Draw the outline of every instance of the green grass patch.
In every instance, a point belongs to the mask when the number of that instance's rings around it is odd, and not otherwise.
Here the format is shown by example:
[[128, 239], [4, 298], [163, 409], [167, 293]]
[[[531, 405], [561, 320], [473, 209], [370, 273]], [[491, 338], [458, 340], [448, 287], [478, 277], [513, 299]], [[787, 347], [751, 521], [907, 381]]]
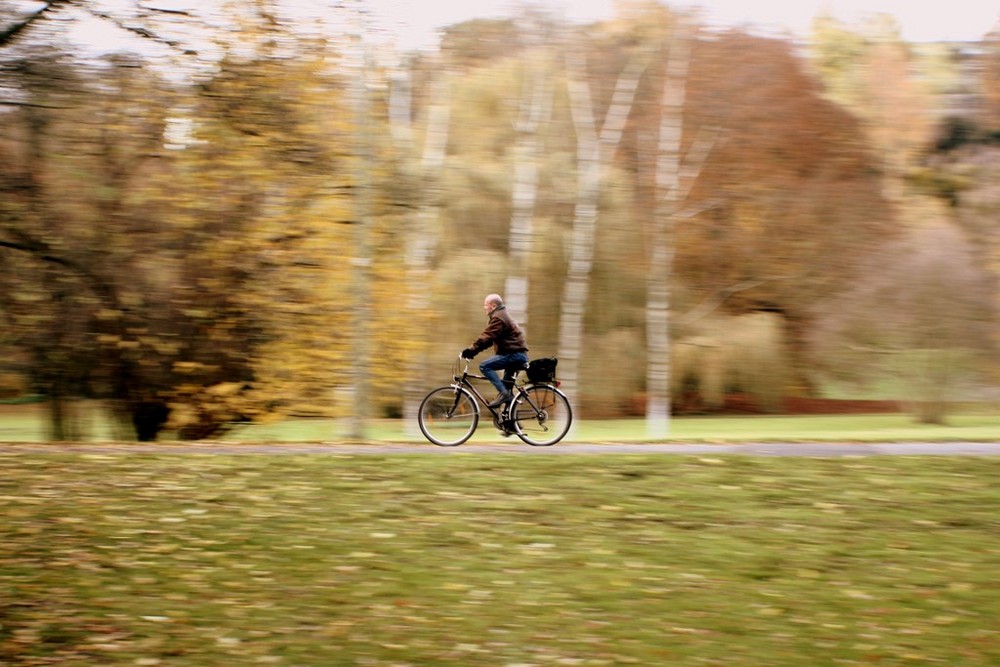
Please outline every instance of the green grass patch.
[[[946, 425], [919, 424], [904, 414], [862, 414], [852, 415], [683, 417], [671, 419], [669, 437], [652, 440], [648, 437], [644, 419], [595, 420], [578, 422], [563, 442], [740, 442], [841, 441], [864, 442], [910, 441], [994, 441], [1000, 438], [1000, 415], [964, 414], [951, 416]], [[238, 427], [221, 439], [227, 441], [250, 442], [340, 441], [347, 432], [347, 424], [328, 420], [290, 420], [273, 424]], [[422, 435], [411, 433], [400, 420], [374, 420], [369, 423], [369, 438], [377, 441], [426, 442]], [[505, 442], [486, 420], [481, 420], [478, 430], [470, 442]]]
[[823, 459], [622, 455], [541, 457], [473, 456], [262, 456], [9, 454], [0, 457], [0, 665], [233, 667], [242, 665], [506, 667], [517, 665], [997, 665], [1000, 659], [1000, 459], [899, 457]]
[[[656, 439], [661, 442], [720, 442], [843, 441], [864, 442], [897, 441], [993, 441], [1000, 439], [1000, 413], [968, 408], [949, 417], [946, 425], [919, 424], [906, 414], [792, 415], [675, 417], [670, 421], [670, 437]], [[218, 440], [229, 442], [340, 442], [348, 440], [350, 425], [347, 420], [317, 419], [288, 419], [274, 423], [238, 425]], [[645, 419], [579, 420], [564, 442], [648, 442]], [[43, 442], [48, 438], [45, 405], [7, 406], [0, 413], [0, 442]], [[121, 432], [94, 403], [77, 406], [77, 427], [83, 441], [106, 441], [119, 439]], [[427, 442], [413, 424], [391, 419], [372, 419], [367, 422], [367, 439], [376, 442]], [[482, 418], [477, 432], [469, 442], [518, 442], [502, 438], [487, 418]], [[161, 439], [172, 439], [168, 431]]]

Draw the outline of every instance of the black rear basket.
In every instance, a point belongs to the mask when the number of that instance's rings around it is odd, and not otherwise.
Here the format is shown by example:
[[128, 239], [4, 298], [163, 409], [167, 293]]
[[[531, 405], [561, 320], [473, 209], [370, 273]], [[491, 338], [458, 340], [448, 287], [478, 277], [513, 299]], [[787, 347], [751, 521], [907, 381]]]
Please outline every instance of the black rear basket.
[[527, 373], [528, 378], [531, 383], [554, 383], [556, 375], [556, 367], [558, 362], [557, 358], [539, 358], [529, 362]]

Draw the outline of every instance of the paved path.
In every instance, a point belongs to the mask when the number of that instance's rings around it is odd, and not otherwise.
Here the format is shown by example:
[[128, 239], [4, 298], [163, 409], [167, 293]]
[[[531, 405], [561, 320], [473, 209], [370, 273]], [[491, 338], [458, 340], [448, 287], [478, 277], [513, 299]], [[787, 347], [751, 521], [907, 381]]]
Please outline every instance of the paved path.
[[32, 453], [127, 454], [278, 455], [312, 455], [409, 454], [442, 455], [493, 454], [551, 455], [582, 454], [651, 454], [793, 456], [826, 457], [895, 455], [1000, 456], [1000, 442], [957, 442], [935, 443], [906, 442], [892, 443], [806, 443], [642, 444], [635, 443], [599, 444], [564, 442], [551, 447], [532, 447], [514, 440], [498, 444], [468, 444], [457, 447], [438, 447], [431, 444], [412, 444], [377, 443], [363, 444], [337, 443], [217, 443], [109, 444], [91, 443], [69, 444], [0, 443], [0, 454]]

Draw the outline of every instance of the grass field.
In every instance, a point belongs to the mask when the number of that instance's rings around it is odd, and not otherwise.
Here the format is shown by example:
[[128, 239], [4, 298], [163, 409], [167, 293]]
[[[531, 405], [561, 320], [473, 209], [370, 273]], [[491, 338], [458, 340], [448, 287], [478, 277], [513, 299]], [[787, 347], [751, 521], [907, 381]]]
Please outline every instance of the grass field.
[[18, 453], [0, 456], [0, 665], [232, 667], [242, 665], [508, 667], [571, 665], [744, 665], [748, 666], [887, 665], [998, 665], [1000, 655], [1000, 459], [899, 457], [828, 459], [663, 456], [317, 456], [83, 455]]
[[[681, 417], [672, 419], [670, 437], [658, 439], [667, 442], [798, 441], [1000, 441], [1000, 411], [966, 411], [949, 417], [947, 426], [919, 424], [906, 414], [796, 415], [759, 416]], [[240, 426], [218, 439], [229, 442], [336, 442], [347, 440], [348, 423], [325, 419], [291, 419], [269, 424]], [[37, 405], [0, 407], [0, 442], [39, 442], [47, 440], [44, 406]], [[629, 442], [648, 441], [644, 419], [579, 421], [565, 442]], [[413, 425], [397, 420], [369, 420], [367, 437], [373, 441], [400, 442], [426, 442]], [[81, 411], [80, 425], [86, 441], [120, 440], [111, 424], [95, 409]], [[482, 419], [476, 434], [470, 442], [512, 442], [502, 438], [486, 419]]]

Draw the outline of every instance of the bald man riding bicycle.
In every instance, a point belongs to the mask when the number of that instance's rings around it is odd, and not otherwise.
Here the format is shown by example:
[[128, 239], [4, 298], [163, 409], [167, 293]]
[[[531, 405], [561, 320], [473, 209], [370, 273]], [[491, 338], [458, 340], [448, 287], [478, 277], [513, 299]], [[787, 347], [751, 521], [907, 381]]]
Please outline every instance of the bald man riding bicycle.
[[[466, 359], [473, 359], [478, 353], [493, 345], [495, 354], [482, 362], [479, 367], [484, 376], [491, 382], [498, 392], [497, 398], [489, 404], [492, 409], [501, 405], [511, 397], [515, 372], [524, 368], [528, 362], [528, 349], [523, 332], [507, 311], [500, 294], [491, 294], [484, 298], [483, 308], [488, 317], [488, 323], [485, 329], [471, 346], [462, 351], [461, 356]], [[504, 380], [500, 381], [498, 370], [504, 370]]]

